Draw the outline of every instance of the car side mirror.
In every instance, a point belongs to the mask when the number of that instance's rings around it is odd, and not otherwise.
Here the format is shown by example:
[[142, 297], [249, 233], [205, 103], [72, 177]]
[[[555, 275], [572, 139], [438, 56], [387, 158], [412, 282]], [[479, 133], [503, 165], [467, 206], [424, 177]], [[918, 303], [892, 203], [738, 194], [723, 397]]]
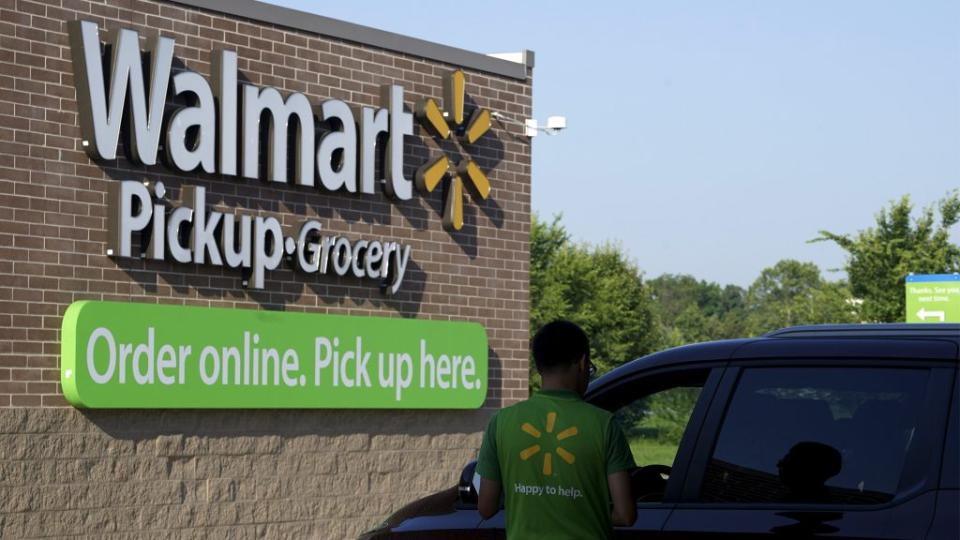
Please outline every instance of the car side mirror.
[[475, 460], [468, 463], [462, 471], [458, 484], [458, 498], [461, 503], [467, 505], [477, 505], [480, 479], [476, 472], [477, 463]]

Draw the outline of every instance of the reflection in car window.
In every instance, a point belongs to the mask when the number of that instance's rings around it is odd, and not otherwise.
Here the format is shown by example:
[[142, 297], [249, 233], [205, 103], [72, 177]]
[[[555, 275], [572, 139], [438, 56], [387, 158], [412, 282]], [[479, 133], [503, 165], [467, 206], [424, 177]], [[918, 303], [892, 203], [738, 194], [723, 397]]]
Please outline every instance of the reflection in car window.
[[919, 412], [928, 379], [928, 370], [912, 369], [818, 368], [757, 368], [744, 371], [724, 420], [716, 447], [709, 463], [701, 493], [701, 500], [709, 502], [764, 502], [857, 504], [875, 504], [891, 500], [896, 490], [907, 453], [916, 436]]
[[636, 463], [639, 467], [654, 464], [672, 466], [680, 441], [700, 392], [700, 387], [675, 387], [643, 397], [616, 411], [616, 418], [625, 432]]

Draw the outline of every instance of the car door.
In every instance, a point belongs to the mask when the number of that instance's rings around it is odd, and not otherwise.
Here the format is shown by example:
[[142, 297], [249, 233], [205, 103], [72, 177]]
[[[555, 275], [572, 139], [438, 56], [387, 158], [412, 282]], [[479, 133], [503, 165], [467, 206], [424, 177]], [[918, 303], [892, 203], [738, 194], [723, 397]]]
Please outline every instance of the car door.
[[954, 390], [941, 467], [940, 483], [937, 495], [937, 507], [933, 523], [927, 536], [927, 540], [943, 540], [960, 538], [960, 372], [954, 381]]
[[810, 340], [785, 339], [754, 343], [737, 352], [724, 374], [701, 431], [680, 498], [665, 525], [662, 536], [689, 538], [738, 537], [922, 538], [931, 524], [946, 418], [955, 369], [956, 346], [947, 342], [928, 341]]
[[633, 492], [637, 499], [637, 518], [632, 526], [616, 528], [614, 537], [619, 539], [636, 538], [657, 538], [681, 491], [684, 475], [702, 424], [723, 373], [723, 364], [719, 361], [691, 366], [664, 368], [642, 372], [608, 385], [590, 396], [591, 402], [614, 413], [626, 436], [638, 468], [633, 473]]

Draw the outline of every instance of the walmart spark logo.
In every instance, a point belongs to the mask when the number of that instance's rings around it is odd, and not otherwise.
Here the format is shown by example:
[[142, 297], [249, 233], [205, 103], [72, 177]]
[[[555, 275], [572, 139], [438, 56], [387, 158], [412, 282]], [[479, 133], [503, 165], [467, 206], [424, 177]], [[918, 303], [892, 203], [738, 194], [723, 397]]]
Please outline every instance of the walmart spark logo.
[[[418, 189], [425, 193], [433, 192], [445, 178], [449, 178], [443, 215], [443, 224], [449, 230], [460, 230], [463, 226], [463, 195], [464, 183], [474, 196], [484, 200], [488, 198], [491, 190], [489, 180], [476, 162], [470, 157], [460, 158], [455, 165], [446, 155], [440, 155], [421, 166], [416, 173], [415, 180]], [[416, 111], [417, 116], [432, 134], [442, 141], [448, 139], [455, 132], [462, 142], [472, 145], [491, 128], [491, 114], [487, 109], [476, 108], [466, 123], [464, 110], [465, 92], [465, 76], [462, 70], [455, 70], [444, 82], [443, 111], [434, 99], [430, 98], [419, 101]]]
[[[526, 461], [541, 452], [542, 449], [540, 444], [535, 444], [526, 448], [520, 452], [520, 456], [521, 460]], [[549, 476], [553, 474], [553, 457], [551, 452], [544, 452], [543, 459], [543, 466], [542, 471], [544, 475]], [[557, 445], [555, 450], [556, 454], [568, 464], [573, 465], [576, 459], [572, 453]], [[556, 434], [556, 443], [575, 436], [578, 434], [578, 428], [574, 426], [566, 429]], [[521, 426], [521, 430], [536, 439], [541, 439], [543, 435], [536, 427], [529, 423], [525, 423]], [[546, 419], [546, 433], [551, 434], [554, 430], [558, 413], [552, 412], [548, 412]]]

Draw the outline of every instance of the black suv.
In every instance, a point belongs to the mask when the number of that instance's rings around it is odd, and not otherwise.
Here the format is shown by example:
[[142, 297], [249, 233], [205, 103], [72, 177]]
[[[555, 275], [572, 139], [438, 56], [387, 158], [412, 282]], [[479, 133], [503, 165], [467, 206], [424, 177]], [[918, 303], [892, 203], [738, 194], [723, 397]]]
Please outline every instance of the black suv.
[[[958, 361], [960, 354], [960, 324], [894, 324], [890, 325], [830, 325], [787, 328], [758, 338], [704, 343], [666, 350], [629, 362], [592, 382], [585, 399], [616, 414], [630, 441], [639, 468], [632, 472], [638, 517], [633, 527], [616, 529], [616, 538], [726, 537], [737, 538], [764, 536], [900, 539], [960, 539], [960, 452]], [[504, 512], [483, 521], [476, 510], [474, 463], [465, 467], [459, 486], [416, 501], [397, 512], [366, 538], [503, 538]]]

